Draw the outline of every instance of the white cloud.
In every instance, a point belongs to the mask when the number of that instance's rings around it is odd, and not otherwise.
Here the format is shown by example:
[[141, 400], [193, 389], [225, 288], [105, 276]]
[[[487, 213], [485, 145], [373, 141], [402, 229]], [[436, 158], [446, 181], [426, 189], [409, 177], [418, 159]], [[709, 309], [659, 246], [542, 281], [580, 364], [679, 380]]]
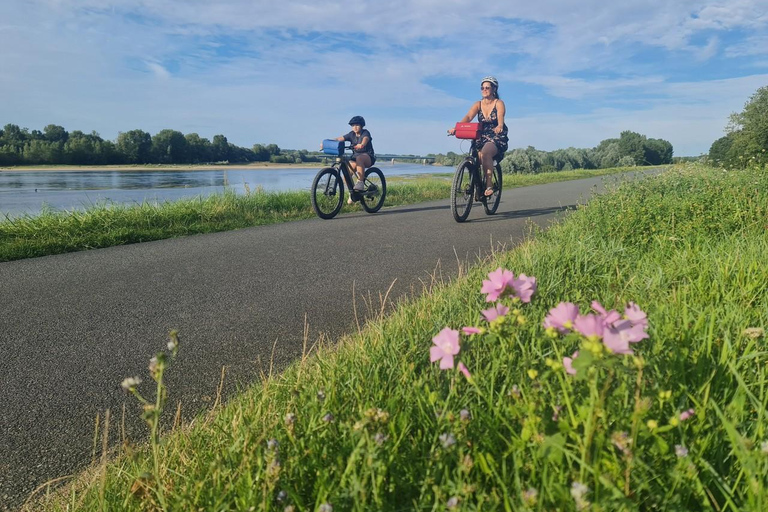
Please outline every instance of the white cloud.
[[[741, 108], [751, 93], [766, 82], [765, 74], [718, 81], [672, 83], [663, 62], [646, 63], [637, 56], [649, 49], [703, 66], [722, 55], [748, 59], [742, 69], [765, 70], [767, 19], [764, 0], [706, 1], [699, 0], [606, 2], [602, 0], [487, 3], [481, 11], [473, 0], [391, 0], [384, 9], [379, 1], [363, 0], [358, 2], [294, 0], [280, 3], [262, 0], [9, 0], [0, 5], [1, 33], [11, 43], [0, 48], [1, 88], [3, 120], [38, 129], [50, 122], [115, 138], [118, 132], [140, 127], [153, 133], [168, 127], [209, 137], [221, 132], [238, 145], [249, 146], [255, 142], [274, 142], [288, 148], [315, 147], [317, 139], [339, 133], [349, 115], [364, 113], [376, 127], [376, 149], [385, 152], [421, 153], [456, 150], [455, 141], [444, 137], [445, 128], [463, 114], [477, 94], [475, 79], [489, 73], [499, 76], [504, 87], [522, 86], [541, 89], [543, 97], [582, 103], [581, 115], [568, 114], [543, 105], [538, 113], [514, 120], [515, 141], [546, 149], [571, 146], [590, 147], [626, 128], [672, 141], [678, 154], [699, 153], [720, 135], [730, 113]], [[721, 32], [738, 30], [742, 38], [721, 38]], [[514, 98], [508, 109], [514, 116]]]

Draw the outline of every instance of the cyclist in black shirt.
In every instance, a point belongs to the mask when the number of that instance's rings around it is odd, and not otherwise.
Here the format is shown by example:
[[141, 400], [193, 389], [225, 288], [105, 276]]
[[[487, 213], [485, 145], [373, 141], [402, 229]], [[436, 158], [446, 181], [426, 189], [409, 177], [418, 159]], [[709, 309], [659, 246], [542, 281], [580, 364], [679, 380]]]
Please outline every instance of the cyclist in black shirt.
[[351, 168], [357, 176], [358, 181], [354, 186], [355, 191], [365, 191], [364, 177], [365, 169], [371, 167], [374, 163], [376, 159], [372, 143], [372, 137], [369, 131], [365, 128], [365, 119], [361, 116], [355, 116], [350, 119], [349, 124], [353, 130], [345, 135], [336, 138], [337, 141], [348, 141], [352, 144], [353, 153], [349, 163]]

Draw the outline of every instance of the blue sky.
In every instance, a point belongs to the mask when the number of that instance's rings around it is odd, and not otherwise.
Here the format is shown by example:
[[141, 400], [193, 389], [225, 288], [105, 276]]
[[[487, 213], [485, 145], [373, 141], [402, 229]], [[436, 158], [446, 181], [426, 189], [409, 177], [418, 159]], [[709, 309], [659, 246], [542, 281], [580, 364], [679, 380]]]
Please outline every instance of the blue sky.
[[322, 139], [346, 133], [350, 116], [364, 115], [378, 152], [422, 154], [460, 150], [459, 143], [444, 134], [480, 96], [479, 81], [485, 74], [497, 76], [506, 106], [511, 148], [531, 146], [544, 150], [592, 146], [627, 129], [672, 142], [677, 156], [706, 153], [712, 142], [723, 135], [730, 113], [740, 111], [757, 88], [768, 85], [768, 0], [693, 1], [683, 0], [566, 1], [380, 0], [335, 1], [313, 0], [3, 0], [0, 6], [0, 125], [11, 123], [37, 130], [52, 122], [71, 130], [94, 131], [113, 141], [119, 132], [139, 128], [154, 134], [165, 127], [210, 138], [220, 133], [239, 146], [271, 142], [290, 149], [316, 149]]

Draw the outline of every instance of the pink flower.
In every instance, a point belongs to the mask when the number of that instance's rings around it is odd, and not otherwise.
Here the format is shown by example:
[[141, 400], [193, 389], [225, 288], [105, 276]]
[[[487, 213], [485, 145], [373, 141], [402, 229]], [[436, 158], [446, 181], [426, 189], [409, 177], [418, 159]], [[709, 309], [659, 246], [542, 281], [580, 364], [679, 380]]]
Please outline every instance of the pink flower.
[[691, 418], [695, 413], [695, 409], [691, 408], [681, 413], [679, 417], [680, 421], [685, 421]]
[[479, 334], [483, 332], [480, 329], [475, 327], [468, 326], [462, 328], [462, 332], [466, 335]]
[[597, 301], [592, 301], [591, 306], [594, 310], [598, 312], [603, 321], [606, 325], [610, 325], [617, 321], [621, 319], [621, 315], [617, 311], [613, 310], [608, 311]]
[[458, 367], [458, 368], [466, 378], [467, 380], [471, 380], [471, 375], [466, 366], [461, 362], [459, 362]]
[[568, 302], [561, 302], [556, 307], [551, 309], [545, 318], [543, 324], [544, 328], [548, 328], [552, 327], [563, 333], [564, 333], [573, 328], [573, 322], [579, 314], [579, 308], [575, 304]]
[[646, 329], [648, 324], [647, 318], [647, 314], [640, 309], [635, 303], [629, 302], [628, 306], [625, 309], [624, 316], [631, 322], [633, 326], [641, 326]]
[[482, 283], [481, 293], [487, 293], [486, 302], [493, 302], [497, 300], [506, 289], [509, 284], [514, 278], [514, 274], [500, 267], [495, 271], [488, 273], [489, 280], [484, 280]]
[[577, 371], [573, 368], [572, 364], [574, 360], [578, 357], [580, 351], [575, 351], [572, 355], [572, 357], [563, 357], [563, 364], [565, 368], [567, 374], [572, 375], [576, 375]]
[[524, 274], [520, 274], [517, 279], [511, 279], [510, 282], [516, 296], [520, 298], [521, 302], [525, 303], [529, 303], [533, 294], [537, 290], [536, 277], [528, 277]]
[[450, 369], [454, 367], [454, 355], [458, 354], [460, 349], [459, 344], [459, 332], [446, 327], [431, 340], [436, 345], [430, 348], [430, 361], [433, 362], [440, 360], [440, 369]]
[[509, 308], [501, 304], [496, 304], [494, 308], [489, 309], [481, 311], [481, 313], [489, 323], [496, 319], [496, 318], [505, 316], [509, 312]]
[[620, 322], [613, 326], [607, 326], [604, 330], [603, 343], [612, 353], [630, 355], [634, 352], [629, 348], [631, 327], [630, 322], [626, 321], [626, 325], [624, 325]]
[[604, 323], [597, 315], [591, 314], [586, 315], [578, 315], [573, 322], [573, 327], [575, 331], [588, 338], [602, 338], [604, 329]]

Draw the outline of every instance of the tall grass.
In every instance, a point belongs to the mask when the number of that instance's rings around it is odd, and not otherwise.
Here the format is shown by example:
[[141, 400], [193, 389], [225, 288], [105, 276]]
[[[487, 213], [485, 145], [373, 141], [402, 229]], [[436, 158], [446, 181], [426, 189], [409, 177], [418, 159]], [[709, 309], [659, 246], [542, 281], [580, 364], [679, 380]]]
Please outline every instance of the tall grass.
[[[80, 210], [61, 212], [46, 210], [35, 216], [28, 215], [0, 221], [0, 262], [98, 248], [237, 229], [315, 217], [308, 192], [269, 192], [249, 190], [241, 196], [230, 190], [220, 194], [157, 204], [151, 203], [128, 205], [102, 203]], [[451, 173], [442, 175], [388, 178], [388, 191], [384, 206], [395, 206], [447, 198], [450, 193]], [[602, 169], [594, 171], [575, 171], [537, 175], [515, 175], [506, 178], [505, 188], [510, 188], [622, 172], [627, 169]], [[359, 205], [349, 206], [345, 204], [342, 212], [359, 210]]]
[[[434, 283], [429, 293], [397, 308], [393, 315], [372, 322], [360, 333], [301, 360], [280, 375], [270, 377], [185, 431], [176, 431], [161, 442], [160, 468], [154, 468], [151, 448], [121, 457], [83, 477], [65, 491], [35, 503], [51, 510], [153, 510], [160, 495], [171, 510], [768, 510], [767, 360], [764, 329], [768, 326], [768, 239], [766, 221], [768, 171], [757, 167], [736, 174], [689, 166], [596, 199], [557, 226], [511, 252], [500, 254], [450, 283]], [[559, 362], [576, 348], [573, 337], [548, 336], [540, 323], [549, 309], [564, 300], [588, 309], [591, 299], [616, 309], [633, 300], [648, 313], [650, 338], [634, 345], [635, 356], [601, 355], [571, 377]], [[538, 278], [538, 291], [530, 304], [516, 304], [515, 322], [483, 324], [478, 311], [487, 307], [479, 290], [486, 273], [500, 266]], [[430, 340], [445, 326], [455, 328], [484, 324], [487, 334], [463, 340], [461, 357], [473, 373], [470, 380], [429, 363]]]

